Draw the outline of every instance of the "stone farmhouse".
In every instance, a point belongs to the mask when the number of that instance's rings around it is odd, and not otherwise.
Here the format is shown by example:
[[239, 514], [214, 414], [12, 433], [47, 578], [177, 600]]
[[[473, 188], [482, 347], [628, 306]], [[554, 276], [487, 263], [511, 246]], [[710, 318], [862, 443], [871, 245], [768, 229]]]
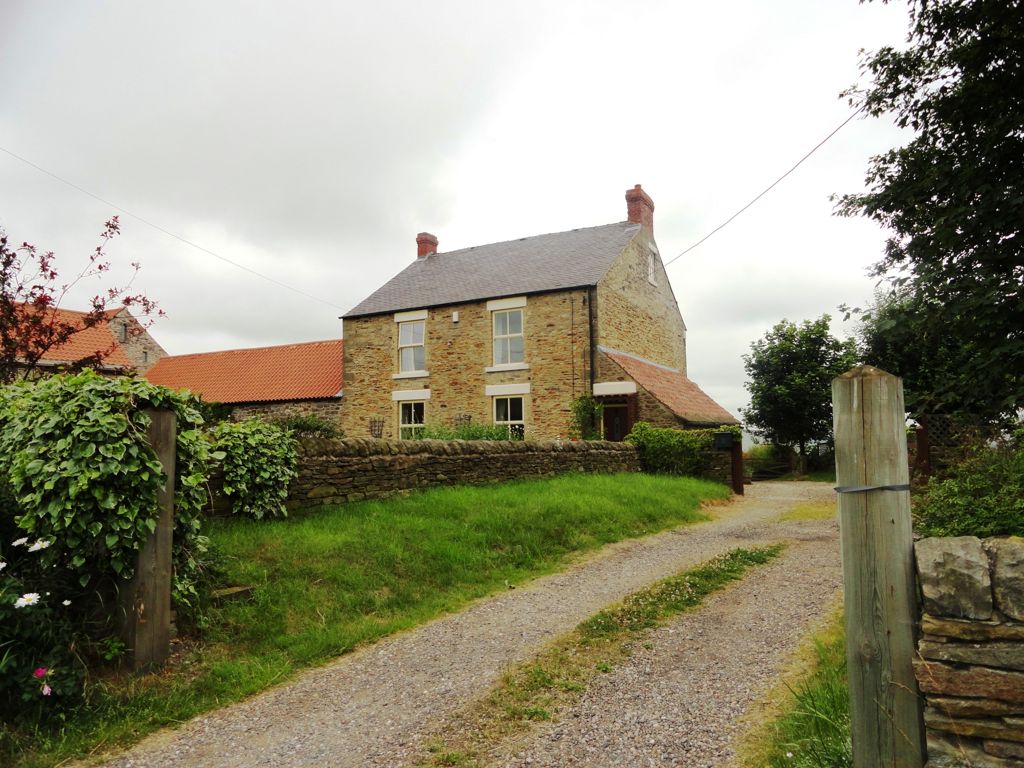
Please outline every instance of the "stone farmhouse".
[[336, 425], [340, 422], [343, 342], [339, 339], [248, 349], [240, 349], [165, 357], [145, 375], [148, 381], [174, 389], [186, 389], [206, 400], [232, 406], [231, 417], [236, 420], [254, 417], [284, 418], [312, 414]]
[[511, 434], [543, 439], [568, 436], [573, 399], [590, 393], [604, 404], [604, 438], [621, 441], [637, 421], [682, 428], [736, 424], [736, 419], [687, 378], [685, 326], [654, 238], [652, 199], [638, 185], [626, 193], [627, 221], [439, 253], [437, 237], [427, 233], [418, 234], [416, 260], [344, 316], [344, 401], [341, 423], [348, 437], [371, 436], [371, 426], [385, 438], [412, 437], [426, 424], [453, 425], [465, 422], [506, 425]]
[[[128, 309], [122, 307], [106, 311], [106, 320], [90, 327], [83, 327], [62, 344], [53, 346], [45, 352], [36, 365], [37, 372], [53, 373], [72, 368], [82, 361], [98, 355], [102, 356], [102, 363], [94, 368], [103, 375], [143, 374], [167, 354]], [[72, 326], [83, 326], [87, 312], [58, 308], [45, 310], [54, 313], [55, 322]]]

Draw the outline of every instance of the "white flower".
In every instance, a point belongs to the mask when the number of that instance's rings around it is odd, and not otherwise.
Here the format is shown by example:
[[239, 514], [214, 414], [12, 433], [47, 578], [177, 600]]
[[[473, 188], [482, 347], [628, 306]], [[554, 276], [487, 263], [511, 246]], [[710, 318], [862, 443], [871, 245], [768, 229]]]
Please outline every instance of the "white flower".
[[28, 541], [28, 537], [22, 537], [12, 542], [12, 546], [21, 546], [25, 545]]
[[37, 593], [26, 593], [17, 599], [14, 604], [14, 608], [20, 608], [37, 604], [40, 599], [40, 595]]
[[0, 571], [2, 571], [7, 565], [7, 563], [3, 561], [0, 561]]
[[67, 599], [66, 599], [62, 601], [62, 605], [66, 607], [71, 605], [71, 601]]
[[33, 552], [41, 550], [46, 548], [50, 546], [51, 542], [41, 539], [37, 539], [28, 549], [29, 552]]

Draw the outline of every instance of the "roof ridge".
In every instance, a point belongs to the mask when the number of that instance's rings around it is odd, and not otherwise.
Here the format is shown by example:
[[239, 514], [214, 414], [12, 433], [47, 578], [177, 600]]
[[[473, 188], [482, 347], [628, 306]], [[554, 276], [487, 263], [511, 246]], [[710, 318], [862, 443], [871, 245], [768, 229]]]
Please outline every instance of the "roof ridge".
[[504, 245], [517, 242], [555, 235], [567, 234], [587, 230], [593, 230], [625, 224], [639, 229], [640, 225], [631, 223], [627, 221], [621, 221], [600, 225], [596, 225], [585, 227], [580, 227], [552, 232], [543, 233], [487, 243], [483, 243], [454, 250], [434, 253], [425, 258], [431, 258], [454, 254], [464, 253], [483, 248]]
[[340, 338], [336, 339], [327, 339], [304, 342], [297, 342], [274, 345], [267, 345], [256, 347], [249, 347], [180, 354], [181, 355], [170, 355], [164, 356], [161, 360], [220, 355], [235, 353], [255, 352], [268, 350], [336, 343], [343, 344], [343, 339]]

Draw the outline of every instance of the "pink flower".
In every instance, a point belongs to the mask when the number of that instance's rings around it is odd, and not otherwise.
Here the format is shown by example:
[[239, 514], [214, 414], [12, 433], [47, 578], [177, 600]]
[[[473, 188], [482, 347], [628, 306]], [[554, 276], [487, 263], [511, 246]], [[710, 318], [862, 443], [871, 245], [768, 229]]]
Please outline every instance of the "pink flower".
[[41, 692], [43, 696], [50, 696], [52, 692], [52, 688], [48, 684], [44, 684], [42, 687]]
[[33, 677], [38, 679], [42, 679], [46, 676], [48, 672], [48, 668], [41, 668], [36, 669], [33, 673]]

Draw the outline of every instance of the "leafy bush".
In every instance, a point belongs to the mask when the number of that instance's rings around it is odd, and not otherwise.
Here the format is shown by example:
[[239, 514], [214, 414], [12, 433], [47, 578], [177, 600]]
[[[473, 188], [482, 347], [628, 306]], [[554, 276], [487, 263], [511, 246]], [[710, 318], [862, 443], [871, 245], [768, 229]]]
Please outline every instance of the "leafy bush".
[[145, 439], [150, 417], [142, 410], [149, 407], [172, 409], [178, 419], [175, 495], [176, 513], [176, 580], [181, 588], [176, 596], [187, 599], [189, 573], [207, 543], [200, 533], [200, 515], [206, 502], [205, 483], [208, 472], [208, 451], [196, 427], [202, 420], [191, 398], [137, 379], [121, 378], [109, 379], [88, 371], [75, 375], [62, 375], [8, 386], [0, 399], [0, 474], [7, 478], [18, 513], [14, 522], [30, 536], [53, 544], [40, 554], [43, 565], [65, 567], [75, 572], [82, 586], [110, 576], [125, 578], [132, 576], [135, 553], [156, 526], [158, 491], [164, 480], [158, 461]]
[[344, 432], [335, 424], [321, 417], [312, 414], [293, 416], [270, 420], [274, 424], [299, 435], [304, 435], [332, 439], [344, 439]]
[[1024, 536], [1024, 430], [1020, 430], [999, 445], [978, 445], [971, 448], [961, 462], [948, 468], [941, 478], [932, 478], [921, 494], [912, 499], [916, 531], [926, 536], [949, 536], [972, 535], [980, 537], [1004, 535]]
[[509, 429], [505, 426], [468, 423], [452, 427], [437, 425], [428, 425], [417, 431], [415, 439], [456, 440], [490, 440], [494, 441], [513, 440], [523, 440], [522, 436], [515, 433], [510, 434]]
[[295, 442], [291, 432], [279, 426], [255, 418], [240, 422], [221, 422], [209, 432], [213, 450], [222, 454], [223, 492], [232, 502], [232, 513], [259, 519], [266, 517], [286, 516], [287, 512], [283, 502], [287, 499], [289, 482], [297, 475]]
[[571, 402], [571, 413], [570, 436], [585, 440], [600, 440], [602, 436], [601, 432], [603, 405], [591, 395], [585, 393]]
[[685, 430], [653, 427], [645, 422], [638, 422], [625, 440], [638, 448], [641, 467], [645, 472], [700, 477], [710, 468], [713, 452], [713, 435], [717, 430], [706, 429], [696, 430]]

